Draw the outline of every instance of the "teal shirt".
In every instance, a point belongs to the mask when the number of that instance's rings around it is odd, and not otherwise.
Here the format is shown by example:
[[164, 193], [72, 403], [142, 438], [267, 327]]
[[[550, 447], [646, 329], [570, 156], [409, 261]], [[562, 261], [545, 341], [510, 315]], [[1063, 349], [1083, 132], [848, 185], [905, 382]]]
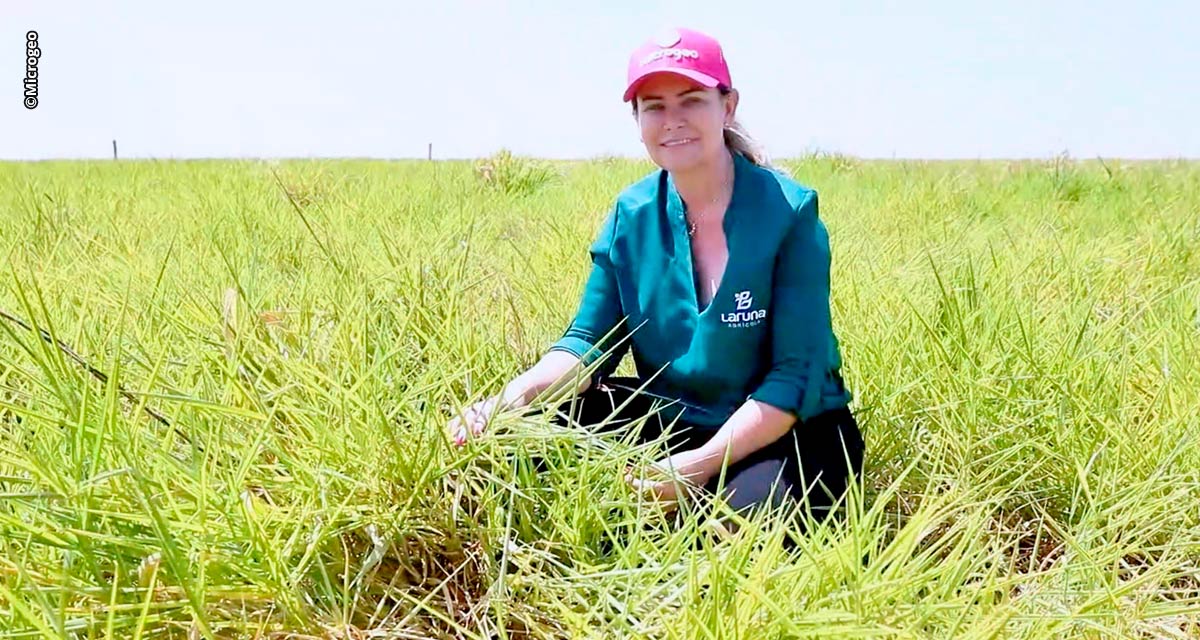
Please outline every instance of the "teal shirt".
[[668, 172], [659, 170], [622, 191], [590, 249], [592, 266], [575, 319], [550, 349], [576, 354], [588, 367], [599, 360], [592, 377], [611, 375], [625, 353], [631, 350], [639, 379], [650, 381], [645, 390], [674, 403], [664, 413], [702, 427], [719, 427], [750, 397], [806, 420], [824, 411], [847, 406], [851, 397], [840, 376], [841, 359], [830, 316], [830, 249], [826, 228], [818, 217], [817, 193], [770, 169], [759, 167], [735, 152], [735, 176], [732, 198], [723, 221], [729, 256], [715, 296], [707, 307], [699, 309], [684, 205]]

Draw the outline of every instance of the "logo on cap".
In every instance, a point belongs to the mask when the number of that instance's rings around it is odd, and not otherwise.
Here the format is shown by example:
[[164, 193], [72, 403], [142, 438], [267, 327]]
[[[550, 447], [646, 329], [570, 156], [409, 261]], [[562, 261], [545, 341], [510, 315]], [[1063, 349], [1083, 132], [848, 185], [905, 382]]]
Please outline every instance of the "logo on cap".
[[681, 40], [681, 34], [675, 29], [669, 28], [661, 31], [654, 37], [655, 44], [661, 47], [669, 47], [675, 44]]
[[677, 63], [685, 58], [695, 59], [699, 59], [699, 53], [696, 49], [674, 48], [666, 48], [654, 51], [644, 57], [640, 61], [640, 65], [643, 66], [661, 58], [668, 57], [673, 57]]

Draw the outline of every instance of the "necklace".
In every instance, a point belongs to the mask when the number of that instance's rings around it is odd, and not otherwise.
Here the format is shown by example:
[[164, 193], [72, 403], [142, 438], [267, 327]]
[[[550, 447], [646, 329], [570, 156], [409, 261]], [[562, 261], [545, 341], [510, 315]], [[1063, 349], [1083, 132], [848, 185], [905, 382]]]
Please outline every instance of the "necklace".
[[[707, 214], [707, 212], [703, 212], [697, 215], [694, 219], [687, 215], [688, 211], [685, 204], [685, 219], [688, 225], [688, 236], [694, 236], [700, 222]], [[710, 206], [714, 204], [718, 201], [719, 197], [709, 201]]]
[[698, 228], [699, 222], [708, 214], [704, 213], [698, 214], [694, 219], [687, 215], [687, 211], [685, 209], [685, 220], [687, 223], [687, 230], [689, 237], [694, 237], [695, 234]]
[[[688, 211], [686, 203], [684, 205], [685, 219], [688, 225], [687, 230], [689, 237], [693, 237], [697, 231], [699, 221], [705, 217], [706, 213], [701, 213], [694, 219], [687, 215]], [[732, 179], [725, 179], [723, 187], [720, 193], [724, 193], [725, 188], [727, 188]], [[711, 206], [717, 202], [722, 196], [719, 196], [710, 200], [708, 204]], [[730, 197], [732, 200], [732, 193]]]

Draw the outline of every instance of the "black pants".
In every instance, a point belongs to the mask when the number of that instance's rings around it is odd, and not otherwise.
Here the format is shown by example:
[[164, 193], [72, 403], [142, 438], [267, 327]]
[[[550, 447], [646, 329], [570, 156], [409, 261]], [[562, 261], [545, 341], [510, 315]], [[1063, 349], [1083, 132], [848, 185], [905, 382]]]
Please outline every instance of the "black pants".
[[[858, 479], [861, 475], [864, 445], [856, 420], [848, 408], [828, 411], [796, 425], [780, 438], [728, 467], [721, 486], [721, 473], [716, 474], [704, 488], [711, 493], [721, 492], [729, 505], [738, 512], [745, 513], [761, 507], [798, 507], [810, 510], [818, 521], [830, 515], [834, 505], [847, 489], [850, 472]], [[630, 421], [652, 413], [662, 401], [636, 392], [641, 382], [634, 378], [613, 377], [599, 381], [578, 397], [559, 406], [554, 422], [565, 426], [569, 415], [579, 425], [596, 425], [613, 415], [603, 431], [623, 429]], [[666, 436], [671, 453], [701, 446], [716, 433], [716, 429], [695, 426], [678, 421]], [[645, 421], [638, 435], [641, 441], [657, 440], [671, 424], [656, 413]], [[613, 417], [616, 408], [628, 400], [629, 404]]]

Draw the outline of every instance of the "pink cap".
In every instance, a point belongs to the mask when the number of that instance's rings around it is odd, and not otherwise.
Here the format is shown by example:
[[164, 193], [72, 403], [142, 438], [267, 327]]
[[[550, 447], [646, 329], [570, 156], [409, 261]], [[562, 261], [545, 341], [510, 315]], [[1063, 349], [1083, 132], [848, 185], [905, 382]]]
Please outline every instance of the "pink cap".
[[669, 72], [687, 77], [708, 88], [713, 88], [719, 85], [732, 86], [728, 67], [724, 58], [722, 48], [715, 39], [703, 33], [689, 29], [677, 28], [664, 31], [647, 41], [634, 52], [629, 61], [627, 77], [627, 88], [624, 94], [624, 101], [628, 102], [634, 97], [639, 86], [649, 75], [660, 72]]

